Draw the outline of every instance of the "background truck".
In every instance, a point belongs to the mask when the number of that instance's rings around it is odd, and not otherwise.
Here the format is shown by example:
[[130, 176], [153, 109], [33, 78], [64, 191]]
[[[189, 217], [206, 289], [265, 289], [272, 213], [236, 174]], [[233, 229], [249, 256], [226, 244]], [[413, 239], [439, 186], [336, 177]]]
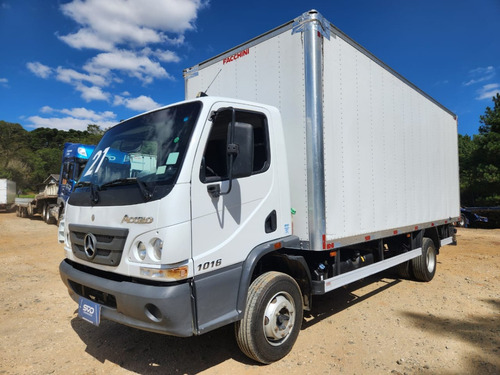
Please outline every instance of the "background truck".
[[7, 179], [0, 179], [0, 210], [9, 211], [14, 206], [14, 202], [16, 195], [16, 183]]
[[40, 185], [38, 194], [33, 198], [16, 198], [17, 215], [23, 217], [30, 217], [36, 215], [40, 215], [46, 223], [52, 224], [60, 221], [64, 212], [65, 205], [72, 191], [74, 186], [85, 166], [95, 146], [75, 143], [65, 143], [63, 151], [62, 161], [60, 175], [52, 174]]
[[[79, 303], [79, 316], [98, 326], [101, 317], [144, 330], [179, 336], [199, 335], [234, 322], [237, 344], [246, 355], [264, 364], [283, 358], [291, 349], [299, 333], [304, 310], [311, 310], [314, 297], [395, 266], [401, 275], [429, 282], [436, 272], [437, 256], [442, 245], [455, 243], [452, 223], [460, 217], [456, 116], [361, 47], [313, 10], [267, 33], [185, 71], [186, 100], [124, 121], [105, 132], [68, 202], [65, 225], [61, 229], [66, 259], [60, 263], [60, 274], [72, 298]], [[107, 156], [119, 153], [148, 162], [135, 164]]]

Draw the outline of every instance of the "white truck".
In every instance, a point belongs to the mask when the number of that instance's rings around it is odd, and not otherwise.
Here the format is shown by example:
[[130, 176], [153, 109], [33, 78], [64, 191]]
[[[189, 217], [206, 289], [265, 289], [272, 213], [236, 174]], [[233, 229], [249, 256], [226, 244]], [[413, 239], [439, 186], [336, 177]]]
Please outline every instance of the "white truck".
[[[311, 11], [267, 33], [185, 71], [186, 100], [124, 121], [105, 133], [68, 202], [62, 236], [66, 258], [60, 265], [60, 274], [73, 299], [79, 303], [79, 316], [97, 325], [101, 317], [144, 330], [178, 336], [199, 335], [234, 322], [237, 342], [243, 353], [263, 364], [279, 360], [290, 351], [300, 331], [304, 310], [311, 310], [314, 297], [395, 266], [402, 275], [425, 281], [433, 279], [440, 247], [454, 242], [453, 222], [460, 217], [456, 116], [357, 44], [315, 11]], [[130, 158], [142, 154], [156, 166], [132, 171]]]
[[3, 178], [5, 179], [0, 179], [0, 210], [8, 211], [14, 207], [14, 202], [16, 195], [16, 183], [13, 181]]

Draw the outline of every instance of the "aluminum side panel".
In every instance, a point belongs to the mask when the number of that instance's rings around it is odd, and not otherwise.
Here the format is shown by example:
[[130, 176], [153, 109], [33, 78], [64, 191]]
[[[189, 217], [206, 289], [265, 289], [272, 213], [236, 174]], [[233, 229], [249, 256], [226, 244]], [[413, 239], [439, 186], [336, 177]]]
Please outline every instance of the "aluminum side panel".
[[[308, 239], [307, 169], [306, 152], [305, 103], [303, 42], [300, 33], [292, 35], [292, 30], [288, 27], [281, 30], [276, 30], [270, 35], [265, 35], [259, 40], [254, 40], [232, 51], [199, 66], [197, 72], [186, 75], [186, 99], [194, 98], [198, 92], [206, 90], [211, 85], [207, 93], [211, 96], [221, 96], [253, 101], [275, 106], [280, 110], [287, 148], [287, 159], [290, 176], [290, 183], [292, 207], [296, 212], [293, 218], [294, 233], [303, 239]], [[224, 64], [224, 59], [248, 48], [247, 54]], [[273, 154], [270, 161], [273, 163]]]
[[458, 161], [456, 119], [433, 102], [341, 38], [337, 37], [325, 42], [324, 51], [325, 68], [324, 72], [325, 168], [327, 240], [331, 240], [404, 227], [417, 223], [423, 223], [459, 216]]

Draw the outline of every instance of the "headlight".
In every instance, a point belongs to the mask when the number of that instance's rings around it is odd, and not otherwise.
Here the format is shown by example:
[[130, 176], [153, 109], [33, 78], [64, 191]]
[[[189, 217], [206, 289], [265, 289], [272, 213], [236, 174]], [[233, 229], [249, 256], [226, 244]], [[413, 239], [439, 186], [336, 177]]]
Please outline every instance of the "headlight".
[[151, 264], [157, 264], [161, 262], [162, 257], [163, 245], [163, 241], [159, 237], [154, 237], [150, 239], [144, 239], [137, 241], [135, 246], [133, 258], [134, 258], [138, 261]]
[[137, 244], [137, 255], [140, 260], [144, 260], [146, 258], [147, 250], [145, 244], [142, 242], [140, 240]]
[[152, 252], [151, 256], [153, 260], [160, 261], [161, 259], [163, 246], [163, 242], [161, 239], [157, 238], [153, 238], [151, 241], [151, 248]]

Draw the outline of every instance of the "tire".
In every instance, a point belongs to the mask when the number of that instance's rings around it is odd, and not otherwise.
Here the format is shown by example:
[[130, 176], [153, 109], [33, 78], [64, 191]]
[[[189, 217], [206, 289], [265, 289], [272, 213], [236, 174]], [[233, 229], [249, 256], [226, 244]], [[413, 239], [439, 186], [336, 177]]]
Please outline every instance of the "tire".
[[460, 227], [467, 228], [468, 226], [466, 217], [462, 214], [461, 213], [460, 219], [458, 223], [459, 228]]
[[63, 222], [64, 218], [64, 209], [61, 209], [57, 221], [57, 226], [59, 227], [62, 220]]
[[42, 209], [42, 217], [43, 221], [47, 222], [47, 214], [48, 208], [46, 203], [44, 203]]
[[44, 206], [44, 221], [48, 224], [54, 224], [55, 222], [54, 218], [50, 215], [50, 207], [51, 206], [48, 205]]
[[410, 261], [406, 261], [394, 267], [394, 269], [399, 277], [402, 278], [406, 279], [410, 279], [412, 278]]
[[435, 247], [434, 242], [429, 238], [424, 237], [422, 244], [422, 255], [418, 257], [411, 260], [411, 263], [413, 274], [416, 280], [421, 281], [427, 282], [432, 280], [434, 276], [436, 271], [437, 259], [437, 253]]
[[235, 336], [239, 347], [244, 354], [260, 363], [267, 364], [280, 360], [290, 352], [299, 334], [303, 316], [303, 303], [300, 288], [294, 279], [285, 274], [277, 272], [269, 272], [259, 276], [250, 286], [248, 293], [246, 309], [242, 320], [235, 323]]

